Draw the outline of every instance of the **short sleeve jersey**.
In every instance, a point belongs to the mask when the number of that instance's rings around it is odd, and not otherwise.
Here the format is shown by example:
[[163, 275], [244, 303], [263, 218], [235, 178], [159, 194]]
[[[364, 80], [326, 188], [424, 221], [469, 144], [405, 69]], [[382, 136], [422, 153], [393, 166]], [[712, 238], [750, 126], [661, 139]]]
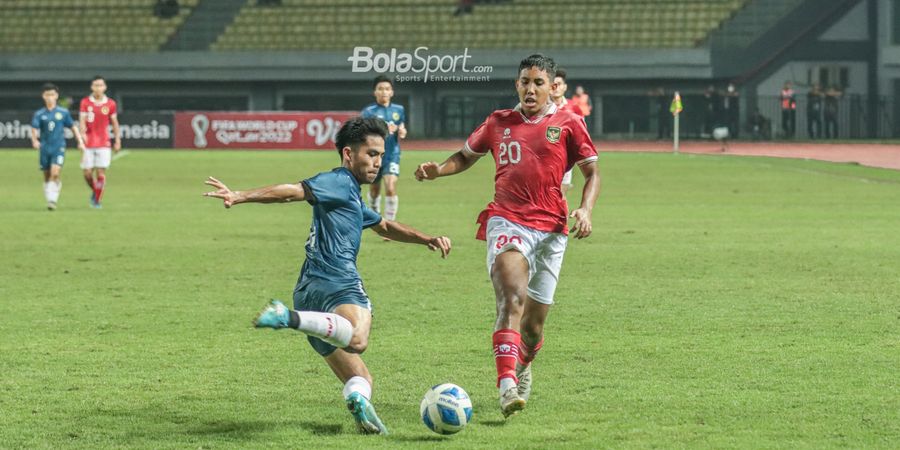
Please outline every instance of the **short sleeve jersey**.
[[483, 238], [484, 225], [490, 216], [499, 216], [516, 223], [544, 232], [567, 233], [567, 205], [560, 188], [563, 175], [574, 166], [597, 161], [597, 152], [582, 117], [570, 111], [558, 110], [555, 104], [550, 104], [543, 113], [528, 119], [519, 108], [495, 111], [468, 137], [463, 151], [478, 156], [490, 153], [494, 156], [496, 170], [494, 199], [481, 214], [478, 222], [482, 225], [477, 237]]
[[362, 200], [360, 186], [349, 170], [343, 167], [324, 172], [301, 182], [308, 202], [313, 206], [313, 213], [310, 234], [305, 246], [306, 260], [302, 266], [300, 279], [302, 284], [305, 279], [316, 278], [328, 281], [339, 287], [355, 287], [361, 282], [356, 263], [360, 246], [362, 230], [378, 224], [383, 220], [380, 215], [368, 208]]
[[86, 129], [85, 144], [87, 148], [101, 148], [110, 147], [110, 137], [109, 128], [112, 117], [117, 116], [117, 105], [115, 101], [104, 96], [100, 101], [96, 100], [91, 96], [87, 96], [81, 100], [80, 107], [80, 114], [85, 117]]
[[40, 143], [41, 151], [48, 152], [55, 152], [65, 149], [65, 137], [64, 130], [74, 126], [74, 122], [72, 117], [68, 110], [58, 106], [49, 110], [45, 107], [35, 112], [31, 124], [32, 128], [38, 129], [40, 133]]
[[[362, 110], [361, 115], [365, 118], [376, 117], [384, 120], [386, 124], [393, 124], [398, 126], [406, 123], [405, 108], [401, 105], [391, 103], [387, 106], [383, 106], [377, 103], [372, 103]], [[388, 135], [385, 141], [385, 146], [386, 158], [400, 153], [399, 140], [396, 133]]]

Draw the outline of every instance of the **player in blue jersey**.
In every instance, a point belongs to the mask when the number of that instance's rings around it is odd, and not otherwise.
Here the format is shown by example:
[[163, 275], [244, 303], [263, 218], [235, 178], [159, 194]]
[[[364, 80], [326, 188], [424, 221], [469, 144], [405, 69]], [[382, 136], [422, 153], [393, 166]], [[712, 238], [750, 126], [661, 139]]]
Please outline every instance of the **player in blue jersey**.
[[76, 124], [68, 110], [58, 106], [59, 90], [57, 86], [48, 83], [42, 87], [42, 96], [46, 106], [35, 112], [31, 124], [32, 147], [40, 152], [39, 165], [44, 175], [44, 193], [48, 209], [52, 211], [56, 209], [61, 189], [60, 173], [65, 159], [65, 128], [70, 128], [77, 141], [79, 149], [84, 150], [84, 144], [80, 133]]
[[374, 96], [376, 101], [363, 109], [362, 117], [376, 117], [384, 121], [387, 125], [389, 134], [385, 141], [385, 153], [381, 169], [378, 175], [371, 185], [368, 198], [370, 207], [380, 214], [381, 186], [381, 180], [384, 179], [385, 195], [384, 218], [395, 221], [399, 203], [397, 192], [397, 182], [400, 172], [400, 152], [399, 139], [405, 139], [407, 134], [405, 108], [400, 105], [391, 102], [394, 92], [391, 79], [383, 75], [375, 78], [374, 83]]
[[452, 248], [448, 237], [433, 237], [402, 224], [383, 218], [362, 202], [360, 185], [371, 183], [378, 175], [384, 153], [385, 137], [388, 133], [385, 123], [378, 119], [356, 117], [344, 123], [335, 138], [342, 166], [293, 184], [284, 184], [243, 191], [233, 191], [220, 181], [211, 177], [205, 183], [217, 189], [204, 195], [222, 199], [226, 208], [243, 203], [279, 203], [305, 200], [314, 207], [310, 234], [305, 246], [306, 258], [293, 294], [294, 310], [275, 300], [269, 303], [253, 322], [257, 327], [292, 328], [307, 334], [309, 343], [319, 353], [344, 385], [343, 395], [361, 433], [387, 434], [387, 429], [376, 414], [371, 402], [372, 377], [360, 356], [367, 346], [371, 320], [371, 303], [364, 289], [356, 264], [363, 228], [371, 228], [382, 236], [396, 241], [426, 245], [432, 251], [439, 250], [445, 258]]

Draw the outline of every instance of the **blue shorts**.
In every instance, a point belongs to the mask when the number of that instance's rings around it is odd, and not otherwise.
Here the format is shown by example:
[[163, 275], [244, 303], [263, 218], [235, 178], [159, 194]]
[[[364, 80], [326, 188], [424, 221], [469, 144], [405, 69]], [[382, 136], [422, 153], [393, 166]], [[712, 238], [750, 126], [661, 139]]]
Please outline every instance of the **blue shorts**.
[[391, 175], [399, 177], [400, 173], [400, 153], [398, 150], [397, 152], [385, 153], [379, 173], [373, 182], [375, 184], [379, 183], [384, 175]]
[[59, 148], [61, 149], [46, 151], [43, 149], [40, 150], [40, 158], [39, 160], [40, 170], [45, 171], [50, 170], [51, 165], [63, 166], [65, 158], [65, 148]]
[[[310, 281], [301, 280], [296, 287], [293, 295], [294, 303], [294, 309], [300, 311], [311, 311], [331, 313], [340, 305], [351, 304], [365, 308], [371, 311], [371, 304], [361, 282], [357, 286], [349, 287], [344, 284], [339, 286], [324, 280], [314, 279]], [[327, 343], [316, 337], [308, 336], [308, 340], [311, 346], [323, 357], [327, 356], [335, 351], [336, 347]]]

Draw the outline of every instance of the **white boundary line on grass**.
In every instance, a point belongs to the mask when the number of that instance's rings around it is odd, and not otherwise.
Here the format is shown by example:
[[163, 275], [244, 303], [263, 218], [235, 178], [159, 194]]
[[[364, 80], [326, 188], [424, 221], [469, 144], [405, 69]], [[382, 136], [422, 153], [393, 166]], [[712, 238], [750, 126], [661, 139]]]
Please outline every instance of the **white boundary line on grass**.
[[128, 155], [130, 151], [124, 150], [117, 153], [112, 157], [112, 161], [115, 161]]

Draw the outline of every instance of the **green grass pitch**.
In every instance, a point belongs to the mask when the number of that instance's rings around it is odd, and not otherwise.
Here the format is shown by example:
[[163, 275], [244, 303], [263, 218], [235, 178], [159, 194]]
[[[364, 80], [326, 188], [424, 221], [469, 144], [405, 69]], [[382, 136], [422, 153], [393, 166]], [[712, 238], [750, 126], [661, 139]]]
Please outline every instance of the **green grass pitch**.
[[[406, 152], [400, 186], [400, 220], [429, 232], [450, 234], [455, 248], [447, 261], [419, 246], [383, 242], [372, 232], [365, 233], [358, 263], [376, 312], [366, 359], [376, 380], [374, 401], [392, 436], [357, 436], [342, 403], [340, 385], [298, 332], [252, 329], [251, 319], [270, 297], [289, 300], [303, 255], [311, 213], [307, 204], [243, 205], [226, 211], [218, 201], [202, 198], [204, 178], [214, 174], [235, 189], [298, 180], [337, 165], [333, 152], [194, 152], [134, 151], [112, 165], [104, 209], [91, 211], [74, 150], [64, 170], [60, 209], [45, 211], [35, 152], [3, 151], [0, 186], [0, 448], [519, 448], [895, 448], [900, 445], [900, 173], [846, 165], [760, 158], [650, 154], [602, 154], [604, 189], [594, 213], [594, 235], [586, 241], [570, 241], [544, 348], [535, 364], [535, 391], [525, 412], [504, 422], [497, 407], [490, 339], [495, 302], [485, 269], [483, 243], [473, 240], [475, 216], [492, 196], [492, 165], [487, 159], [465, 174], [425, 185], [410, 176], [416, 163], [448, 154]], [[419, 422], [418, 404], [427, 387], [447, 380], [463, 386], [474, 400], [474, 422], [460, 434], [446, 438], [431, 433]]]

